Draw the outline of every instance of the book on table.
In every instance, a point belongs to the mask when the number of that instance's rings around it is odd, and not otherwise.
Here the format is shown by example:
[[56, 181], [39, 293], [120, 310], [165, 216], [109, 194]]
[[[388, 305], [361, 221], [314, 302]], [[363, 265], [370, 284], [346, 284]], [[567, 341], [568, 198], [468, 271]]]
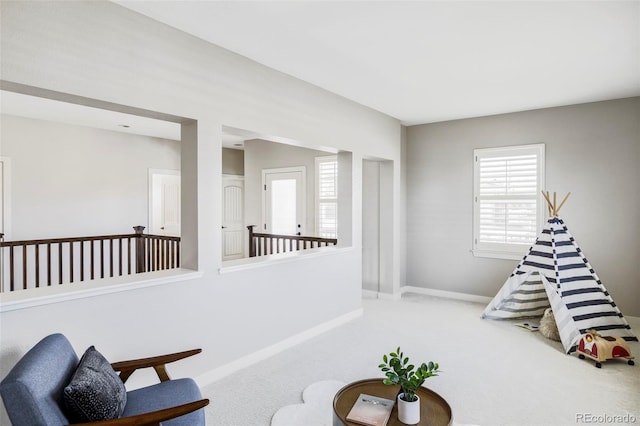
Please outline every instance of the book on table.
[[346, 418], [349, 421], [369, 426], [385, 426], [389, 420], [395, 401], [366, 394], [360, 394]]

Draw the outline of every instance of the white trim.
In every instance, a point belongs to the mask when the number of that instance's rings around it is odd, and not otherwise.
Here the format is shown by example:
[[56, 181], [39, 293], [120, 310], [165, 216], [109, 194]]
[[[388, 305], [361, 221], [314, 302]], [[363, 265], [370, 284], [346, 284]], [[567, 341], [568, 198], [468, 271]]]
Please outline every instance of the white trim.
[[11, 210], [12, 212], [11, 205], [12, 196], [11, 189], [12, 189], [11, 178], [12, 173], [11, 166], [11, 157], [0, 156], [0, 160], [3, 164], [2, 172], [3, 174], [3, 188], [0, 188], [0, 196], [3, 197], [3, 219], [4, 223], [2, 228], [4, 233], [4, 238], [6, 242], [11, 239]]
[[8, 293], [0, 294], [0, 313], [51, 304], [121, 292], [136, 290], [148, 287], [162, 285], [199, 278], [203, 276], [203, 272], [179, 268], [175, 269], [138, 274], [88, 281], [81, 284], [65, 285], [19, 290]]
[[147, 206], [148, 214], [147, 233], [152, 233], [152, 226], [154, 222], [154, 210], [152, 204], [153, 204], [154, 184], [154, 176], [158, 175], [162, 175], [181, 176], [181, 171], [174, 169], [162, 169], [148, 168], [148, 189]]
[[479, 191], [479, 157], [488, 158], [513, 155], [532, 154], [536, 155], [537, 162], [536, 169], [537, 186], [536, 191], [536, 231], [543, 228], [546, 220], [546, 204], [541, 193], [545, 187], [545, 143], [519, 145], [490, 148], [478, 148], [473, 150], [473, 203], [471, 251], [474, 256], [518, 260], [522, 258], [526, 251], [534, 242], [536, 237], [528, 244], [505, 244], [479, 242]]
[[362, 316], [364, 309], [360, 308], [353, 311], [316, 326], [312, 328], [283, 340], [277, 343], [240, 358], [234, 361], [209, 371], [195, 378], [199, 386], [203, 387], [232, 374], [240, 370], [267, 359], [284, 351], [333, 329], [343, 325]]
[[[320, 235], [320, 221], [321, 217], [319, 209], [321, 200], [320, 199], [320, 163], [333, 162], [338, 163], [338, 155], [329, 155], [327, 156], [321, 156], [315, 157], [315, 170], [314, 174], [315, 182], [314, 206], [315, 216], [315, 235]], [[337, 213], [338, 200], [339, 194], [337, 194], [338, 182], [336, 182], [336, 196], [335, 200], [336, 208]], [[334, 238], [337, 238], [337, 222], [336, 225], [336, 232]], [[339, 180], [339, 174], [338, 177]]]
[[[3, 240], [7, 241], [11, 240], [11, 214], [12, 210], [11, 205], [11, 190], [12, 186], [11, 181], [11, 158], [4, 156], [0, 156], [0, 162], [2, 162], [2, 168], [0, 171], [2, 174], [2, 186], [0, 186], [0, 195], [2, 203], [2, 222], [0, 228], [4, 234]], [[4, 271], [4, 253], [0, 249], [0, 293], [4, 291]]]
[[478, 257], [493, 258], [509, 260], [515, 260], [520, 261], [528, 251], [528, 249], [532, 246], [528, 245], [523, 247], [524, 248], [521, 254], [503, 252], [487, 250], [470, 250], [474, 256]]
[[402, 294], [408, 293], [412, 293], [445, 298], [465, 301], [481, 303], [485, 304], [489, 303], [492, 299], [491, 297], [455, 292], [411, 286], [404, 286], [400, 288]]
[[302, 211], [299, 215], [304, 219], [302, 220], [303, 232], [306, 227], [306, 207], [307, 199], [306, 176], [306, 166], [292, 166], [294, 167], [275, 168], [262, 170], [261, 196], [262, 202], [262, 215], [261, 217], [262, 221], [259, 227], [259, 232], [265, 232], [266, 216], [266, 175], [269, 174], [288, 173], [301, 172], [301, 182], [303, 199], [301, 205]]
[[224, 261], [221, 268], [218, 270], [220, 274], [230, 273], [252, 269], [262, 268], [279, 264], [301, 261], [329, 255], [340, 255], [352, 251], [354, 247], [317, 247], [319, 248], [308, 249], [271, 255], [253, 257], [234, 260]]

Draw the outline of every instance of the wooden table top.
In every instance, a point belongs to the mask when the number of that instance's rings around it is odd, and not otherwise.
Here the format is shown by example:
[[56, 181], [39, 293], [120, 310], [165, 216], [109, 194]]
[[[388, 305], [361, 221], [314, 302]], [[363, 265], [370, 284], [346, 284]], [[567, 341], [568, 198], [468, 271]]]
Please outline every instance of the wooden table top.
[[[337, 392], [334, 398], [333, 404], [334, 416], [334, 426], [340, 422], [344, 425], [351, 426], [362, 426], [346, 420], [346, 417], [361, 393], [388, 399], [395, 400], [400, 389], [399, 386], [393, 386], [385, 385], [382, 378], [377, 378], [358, 381], [347, 385]], [[420, 426], [447, 426], [452, 424], [452, 411], [446, 400], [436, 393], [429, 389], [422, 387], [416, 393], [420, 398], [421, 421], [417, 424]], [[402, 426], [405, 425], [398, 420], [397, 407], [397, 400], [389, 420], [386, 426]]]

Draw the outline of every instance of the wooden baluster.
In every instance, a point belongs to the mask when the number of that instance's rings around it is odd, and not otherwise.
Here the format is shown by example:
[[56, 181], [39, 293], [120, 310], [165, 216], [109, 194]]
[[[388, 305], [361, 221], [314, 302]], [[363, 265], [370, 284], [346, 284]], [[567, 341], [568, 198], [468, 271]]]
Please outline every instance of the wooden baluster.
[[70, 278], [70, 282], [73, 283], [74, 281], [74, 259], [73, 246], [73, 242], [69, 242], [69, 260], [70, 270], [69, 274]]
[[114, 267], [113, 248], [113, 239], [109, 239], [109, 267], [110, 277], [112, 277], [114, 276], [113, 271]]
[[162, 269], [166, 269], [168, 268], [167, 261], [168, 260], [167, 255], [167, 240], [161, 240], [162, 248]]
[[128, 246], [127, 252], [127, 256], [128, 262], [127, 260], [128, 268], [128, 274], [131, 274], [132, 254], [131, 252], [132, 248], [131, 242], [131, 238], [127, 238], [127, 248]]
[[90, 241], [90, 279], [93, 280], [95, 275], [95, 266], [94, 261], [95, 255], [94, 251], [95, 241], [91, 240], [93, 241]]
[[36, 288], [39, 288], [40, 275], [39, 262], [40, 264], [39, 255], [39, 244], [35, 244], [35, 284]]
[[176, 268], [179, 268], [180, 266], [180, 241], [176, 241]]
[[119, 274], [117, 275], [122, 276], [123, 274], [123, 258], [122, 249], [123, 245], [122, 242], [122, 238], [118, 238], [118, 256], [119, 260], [118, 265], [119, 266], [118, 270]]
[[27, 245], [23, 246], [23, 289], [27, 288]]
[[100, 278], [104, 278], [104, 240], [102, 239], [100, 239], [100, 246], [99, 244], [100, 250]]
[[84, 250], [85, 242], [83, 241], [81, 242], [80, 243], [80, 280], [83, 281], [84, 281], [84, 262], [85, 264], [84, 257]]
[[51, 278], [52, 274], [51, 267], [51, 243], [47, 243], [47, 286], [51, 286], [52, 282]]
[[9, 253], [10, 273], [10, 291], [14, 291], [15, 287], [15, 278], [14, 251], [14, 247], [10, 245], [9, 249]]

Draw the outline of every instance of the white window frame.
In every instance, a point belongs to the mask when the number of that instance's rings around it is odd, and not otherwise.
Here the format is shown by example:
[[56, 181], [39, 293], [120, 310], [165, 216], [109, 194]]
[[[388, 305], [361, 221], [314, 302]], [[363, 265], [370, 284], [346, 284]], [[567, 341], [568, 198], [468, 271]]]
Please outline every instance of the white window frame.
[[[334, 198], [320, 198], [320, 187], [321, 183], [320, 178], [320, 164], [328, 162], [336, 162], [336, 174], [338, 174], [338, 159], [337, 155], [331, 155], [329, 156], [315, 157], [315, 215], [316, 219], [315, 224], [316, 230], [316, 234], [321, 237], [332, 238], [337, 238], [338, 232], [337, 214], [338, 206], [338, 188], [337, 177], [336, 180], [336, 193]], [[335, 203], [336, 213], [336, 222], [334, 234], [333, 236], [325, 236], [321, 235], [321, 221], [320, 206], [321, 202], [328, 203]]]
[[[479, 201], [480, 197], [479, 178], [480, 169], [478, 158], [505, 157], [536, 154], [537, 161], [536, 205], [536, 221], [537, 229], [535, 234], [543, 227], [546, 216], [545, 204], [542, 194], [545, 184], [545, 144], [531, 144], [529, 145], [510, 146], [494, 148], [475, 149], [473, 153], [474, 174], [473, 215], [473, 228], [472, 251], [474, 256], [518, 260], [522, 258], [526, 251], [535, 241], [535, 236], [533, 240], [526, 244], [481, 242], [479, 238], [480, 230], [480, 216]], [[515, 197], [503, 196], [503, 199], [520, 199]]]

